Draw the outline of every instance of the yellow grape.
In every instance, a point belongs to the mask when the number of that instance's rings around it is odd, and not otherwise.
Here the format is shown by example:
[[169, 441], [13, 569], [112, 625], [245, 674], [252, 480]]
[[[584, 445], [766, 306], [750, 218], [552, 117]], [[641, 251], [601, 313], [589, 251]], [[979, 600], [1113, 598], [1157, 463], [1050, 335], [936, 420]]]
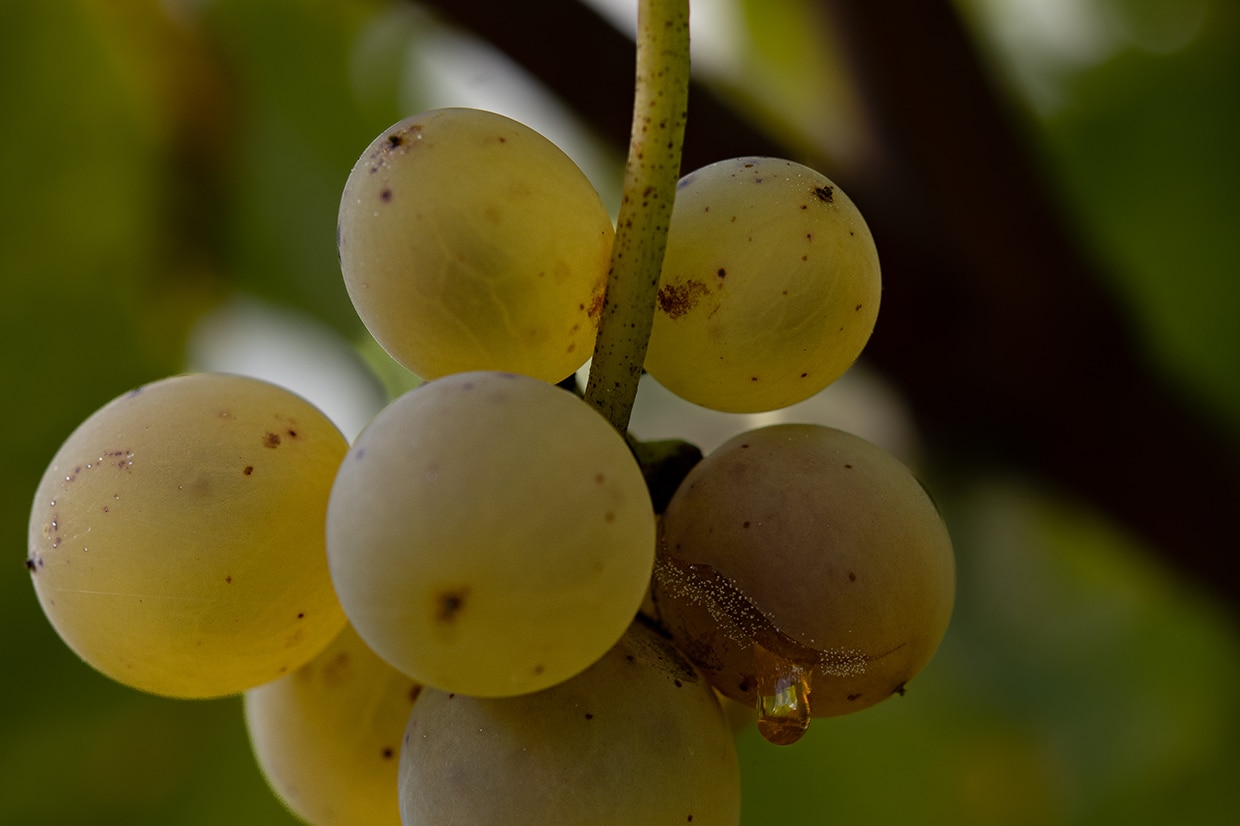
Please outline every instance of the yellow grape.
[[841, 189], [820, 173], [785, 159], [749, 157], [718, 162], [686, 175], [678, 184], [645, 368], [669, 391], [701, 406], [728, 412], [758, 412], [782, 408], [810, 397], [842, 375], [860, 354], [874, 327], [879, 307], [881, 279], [876, 247], [860, 212]]
[[157, 381], [119, 397], [88, 418], [59, 449], [37, 489], [29, 526], [27, 563], [42, 608], [64, 641], [93, 667], [117, 681], [148, 692], [179, 697], [208, 697], [237, 693], [296, 669], [326, 646], [346, 622], [330, 583], [323, 538], [327, 500], [334, 474], [348, 447], [337, 428], [307, 401], [275, 385], [234, 375], [194, 374]]
[[533, 378], [508, 373], [472, 372], [439, 378], [405, 394], [383, 410], [361, 434], [342, 465], [331, 495], [327, 521], [328, 555], [339, 598], [356, 630], [378, 654], [419, 682], [448, 691], [485, 696], [515, 695], [548, 687], [583, 671], [617, 641], [637, 611], [648, 586], [654, 558], [654, 517], [644, 478], [625, 441], [600, 415], [572, 393]]
[[338, 229], [340, 263], [348, 292], [362, 321], [383, 348], [409, 370], [426, 379], [472, 370], [509, 370], [556, 382], [573, 373], [591, 355], [615, 230], [593, 185], [567, 155], [538, 132], [498, 114], [474, 109], [450, 108], [427, 111], [399, 122], [377, 137], [361, 156], [347, 179], [341, 202]]
[[244, 705], [247, 728], [257, 761], [271, 787], [292, 811], [312, 826], [400, 826], [397, 789], [399, 749], [409, 715], [422, 687], [386, 663], [370, 650], [352, 628], [347, 625], [338, 638], [314, 660], [282, 678], [245, 692]]
[[732, 729], [708, 683], [667, 640], [636, 622], [622, 640], [592, 667], [571, 680], [541, 692], [512, 698], [476, 698], [426, 689], [410, 716], [400, 760], [400, 803], [404, 826], [698, 826], [736, 826], [740, 820], [740, 777]]

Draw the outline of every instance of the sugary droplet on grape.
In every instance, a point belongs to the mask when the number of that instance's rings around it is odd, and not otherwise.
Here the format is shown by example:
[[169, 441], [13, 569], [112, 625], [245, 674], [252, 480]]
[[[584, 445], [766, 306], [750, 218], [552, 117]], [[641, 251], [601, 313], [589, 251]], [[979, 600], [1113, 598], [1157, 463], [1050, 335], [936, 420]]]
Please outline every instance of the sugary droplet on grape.
[[335, 482], [327, 515], [327, 554], [341, 603], [359, 634], [385, 659], [421, 683], [448, 691], [487, 696], [506, 696], [544, 689], [583, 671], [617, 641], [634, 617], [647, 590], [654, 559], [654, 513], [642, 473], [621, 435], [575, 394], [530, 377], [492, 372], [469, 372], [433, 380], [399, 398], [380, 413], [356, 441]]
[[859, 356], [874, 327], [882, 294], [879, 261], [873, 239], [857, 207], [836, 185], [818, 172], [785, 159], [750, 157], [722, 161], [694, 171], [681, 180], [674, 204], [645, 367], [658, 382], [680, 397], [709, 408], [731, 412], [757, 412], [783, 408], [817, 393], [844, 373]]
[[28, 567], [43, 610], [66, 643], [93, 667], [121, 683], [157, 694], [181, 697], [208, 697], [237, 693], [295, 670], [326, 646], [346, 622], [330, 581], [323, 536], [328, 494], [348, 443], [331, 422], [307, 401], [277, 386], [241, 376], [206, 373], [175, 377], [149, 384], [112, 401], [81, 424], [56, 453], [36, 492], [28, 534]]
[[778, 425], [741, 434], [702, 459], [678, 488], [662, 518], [660, 552], [655, 569], [653, 596], [659, 615], [681, 648], [723, 695], [755, 706], [768, 739], [791, 738], [801, 715], [832, 716], [860, 710], [899, 692], [928, 663], [947, 629], [955, 594], [955, 563], [946, 527], [924, 489], [899, 461], [867, 441], [835, 429], [812, 425]]
[[760, 733], [766, 740], [777, 745], [788, 745], [800, 739], [808, 728], [811, 720], [810, 697], [813, 665], [802, 665], [768, 650], [758, 642], [753, 642], [757, 702], [757, 726]]
[[358, 315], [381, 346], [398, 362], [424, 379], [473, 370], [511, 370], [555, 383], [573, 373], [591, 355], [615, 232], [606, 209], [586, 175], [556, 146], [531, 128], [498, 114], [474, 109], [450, 108], [427, 111], [398, 122], [376, 138], [357, 161], [344, 187], [339, 213], [338, 246], [343, 279]]

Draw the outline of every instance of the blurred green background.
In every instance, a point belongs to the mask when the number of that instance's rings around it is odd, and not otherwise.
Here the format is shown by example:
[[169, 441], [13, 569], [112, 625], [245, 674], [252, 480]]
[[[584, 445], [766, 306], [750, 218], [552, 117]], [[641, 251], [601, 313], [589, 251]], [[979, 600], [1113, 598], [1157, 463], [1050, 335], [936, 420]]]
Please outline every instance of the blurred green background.
[[[33, 489], [59, 443], [94, 409], [135, 385], [193, 367], [248, 370], [280, 379], [316, 400], [347, 396], [353, 403], [328, 410], [353, 432], [384, 398], [409, 383], [368, 343], [338, 276], [333, 230], [340, 189], [354, 160], [377, 133], [402, 116], [439, 104], [497, 107], [542, 129], [573, 155], [614, 205], [621, 171], [618, 155], [509, 65], [414, 3], [376, 0], [0, 0], [0, 248], [1, 526], [7, 562], [0, 567], [0, 824], [294, 824], [267, 789], [247, 745], [238, 701], [180, 702], [141, 695], [95, 675], [60, 642], [42, 616], [24, 566], [23, 542]], [[927, 468], [929, 475], [952, 480], [936, 491], [957, 543], [961, 589], [952, 627], [937, 657], [906, 696], [852, 717], [816, 722], [803, 742], [782, 750], [741, 734], [746, 826], [797, 823], [908, 824], [1211, 824], [1232, 822], [1240, 803], [1240, 649], [1234, 611], [1169, 567], [1125, 529], [1036, 479], [1013, 474], [962, 477], [951, 468]], [[1228, 0], [961, 0], [958, 4], [1065, 197], [1064, 208], [1106, 263], [1152, 359], [1215, 417], [1240, 433], [1240, 204], [1237, 13]], [[811, 143], [845, 161], [866, 141], [849, 77], [808, 40], [809, 0], [695, 0], [695, 67], [754, 117], [769, 119], [790, 143]], [[790, 413], [851, 426], [917, 464], [919, 435], [896, 390], [864, 365], [821, 399]], [[648, 391], [633, 426], [638, 436], [684, 435], [708, 446], [751, 420], [700, 416], [663, 398]], [[606, 4], [624, 26], [626, 3]]]

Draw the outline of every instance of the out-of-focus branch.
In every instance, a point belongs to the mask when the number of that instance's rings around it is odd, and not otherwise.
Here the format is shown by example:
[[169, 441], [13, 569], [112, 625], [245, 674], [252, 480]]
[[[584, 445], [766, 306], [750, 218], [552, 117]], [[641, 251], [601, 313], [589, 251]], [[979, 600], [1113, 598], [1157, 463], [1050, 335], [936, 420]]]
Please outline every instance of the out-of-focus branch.
[[[892, 4], [823, 0], [823, 9], [840, 28], [875, 128], [881, 165], [862, 169], [826, 169], [863, 207], [882, 253], [885, 288], [880, 322], [866, 357], [902, 387], [937, 451], [956, 463], [993, 465], [1025, 471], [1094, 504], [1143, 537], [1174, 565], [1240, 606], [1240, 578], [1231, 565], [1231, 510], [1240, 499], [1240, 450], [1150, 366], [1116, 301], [1103, 288], [1097, 264], [1082, 253], [948, 0], [906, 0]], [[423, 0], [450, 20], [482, 37], [522, 64], [620, 148], [628, 141], [632, 94], [632, 41], [575, 0], [515, 4], [501, 0]], [[791, 155], [703, 87], [691, 90], [684, 168], [745, 154]]]

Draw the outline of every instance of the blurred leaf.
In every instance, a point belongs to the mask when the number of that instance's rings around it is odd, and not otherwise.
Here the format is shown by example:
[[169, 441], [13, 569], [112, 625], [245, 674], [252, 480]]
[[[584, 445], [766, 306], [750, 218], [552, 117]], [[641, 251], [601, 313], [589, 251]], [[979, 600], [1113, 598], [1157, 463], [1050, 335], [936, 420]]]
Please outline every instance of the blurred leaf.
[[[1240, 10], [1234, 4], [1214, 2], [1193, 40], [1168, 54], [1128, 47], [1104, 64], [1079, 75], [1069, 84], [1066, 106], [1047, 123], [1049, 148], [1087, 237], [1095, 240], [1118, 287], [1129, 299], [1133, 313], [1147, 331], [1154, 357], [1184, 382], [1186, 391], [1211, 403], [1220, 416], [1240, 423], [1240, 328], [1234, 322], [1240, 307], [1240, 250], [1235, 227], [1240, 224], [1240, 166], [1235, 161], [1236, 146], [1240, 146], [1240, 108], [1236, 104], [1236, 79], [1240, 77]], [[1167, 6], [1148, 2], [1137, 6]]]
[[381, 4], [370, 0], [347, 2], [282, 0], [254, 3], [243, 0], [216, 0], [208, 5], [204, 22], [236, 84], [239, 97], [237, 161], [232, 172], [232, 211], [227, 217], [231, 243], [228, 266], [240, 284], [270, 301], [301, 307], [345, 332], [356, 332], [360, 327], [339, 273], [335, 233], [340, 194], [349, 171], [373, 138], [400, 116], [394, 99], [383, 106], [371, 96], [365, 109], [357, 102], [352, 85], [355, 42], [360, 31]]

